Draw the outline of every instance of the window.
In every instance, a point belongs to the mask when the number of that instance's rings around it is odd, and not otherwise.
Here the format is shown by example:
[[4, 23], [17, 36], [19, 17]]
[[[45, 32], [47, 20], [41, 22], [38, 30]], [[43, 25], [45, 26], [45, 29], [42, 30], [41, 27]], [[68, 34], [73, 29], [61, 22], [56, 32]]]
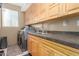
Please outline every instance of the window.
[[2, 10], [2, 27], [18, 27], [19, 26], [18, 15], [18, 11], [13, 10], [4, 8]]

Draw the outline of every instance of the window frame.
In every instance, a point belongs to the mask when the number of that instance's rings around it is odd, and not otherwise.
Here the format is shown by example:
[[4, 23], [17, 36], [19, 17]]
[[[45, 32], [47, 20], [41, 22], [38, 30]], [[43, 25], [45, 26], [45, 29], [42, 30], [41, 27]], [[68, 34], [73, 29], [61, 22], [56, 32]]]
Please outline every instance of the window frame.
[[[19, 11], [17, 10], [12, 9], [8, 8], [2, 7], [2, 16], [1, 27], [17, 27], [21, 26], [19, 24]], [[18, 18], [17, 16], [18, 19], [17, 22], [18, 20], [17, 26], [16, 25], [6, 26], [3, 25], [3, 9], [7, 9], [12, 11], [16, 11], [18, 15], [17, 14]]]

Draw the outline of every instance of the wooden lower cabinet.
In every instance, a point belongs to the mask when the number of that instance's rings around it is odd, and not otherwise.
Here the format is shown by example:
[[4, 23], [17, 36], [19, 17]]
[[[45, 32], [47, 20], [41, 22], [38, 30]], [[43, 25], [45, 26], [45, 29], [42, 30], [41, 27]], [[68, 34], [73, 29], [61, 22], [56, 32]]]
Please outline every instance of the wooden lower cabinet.
[[29, 35], [29, 39], [27, 43], [29, 44], [27, 44], [28, 46], [28, 52], [31, 53], [32, 53], [32, 44], [31, 37]]
[[34, 56], [38, 56], [38, 51], [39, 45], [38, 47], [38, 42], [37, 38], [30, 35], [28, 41], [28, 50], [30, 54]]
[[68, 46], [64, 45], [51, 41], [38, 37], [33, 35], [29, 34], [28, 45], [28, 49], [29, 53], [33, 56], [79, 56], [79, 50]]
[[[46, 42], [42, 42], [40, 45], [40, 49], [39, 47], [40, 51], [40, 54], [39, 52], [40, 56], [65, 56], [67, 55], [63, 53], [49, 46], [50, 43], [49, 43], [45, 41]], [[43, 40], [44, 40], [44, 39], [43, 38]], [[48, 44], [45, 44], [46, 43]]]
[[39, 49], [40, 50], [39, 55], [42, 56], [52, 56], [50, 55], [54, 56], [54, 51], [50, 50], [49, 47], [43, 44], [40, 44]]
[[38, 48], [38, 42], [33, 39], [32, 40], [32, 55], [34, 56], [38, 56], [38, 50], [39, 46]]

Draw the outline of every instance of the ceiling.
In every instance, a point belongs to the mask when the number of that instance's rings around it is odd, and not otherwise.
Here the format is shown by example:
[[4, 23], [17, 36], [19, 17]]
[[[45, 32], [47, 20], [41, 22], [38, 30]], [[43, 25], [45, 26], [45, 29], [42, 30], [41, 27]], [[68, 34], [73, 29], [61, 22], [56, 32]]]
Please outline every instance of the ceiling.
[[17, 6], [20, 6], [21, 7], [21, 11], [26, 11], [31, 5], [31, 3], [10, 3]]

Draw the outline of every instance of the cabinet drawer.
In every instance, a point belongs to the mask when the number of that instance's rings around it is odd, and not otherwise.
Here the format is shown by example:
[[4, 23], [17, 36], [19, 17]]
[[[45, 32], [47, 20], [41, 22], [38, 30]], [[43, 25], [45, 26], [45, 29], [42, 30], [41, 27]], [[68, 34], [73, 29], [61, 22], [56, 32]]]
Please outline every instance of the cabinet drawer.
[[41, 53], [40, 51], [40, 56], [49, 56], [50, 53], [43, 48], [41, 47], [39, 47], [43, 49], [40, 49]]
[[49, 46], [53, 49], [54, 49], [62, 53], [67, 56], [78, 56], [79, 54], [79, 50], [76, 49], [71, 47], [67, 46], [54, 42], [46, 40], [45, 41], [44, 43]]
[[70, 4], [66, 4], [66, 11], [69, 15], [70, 14], [74, 13], [79, 12], [79, 3], [68, 3]]
[[41, 52], [40, 51], [40, 55], [49, 56], [66, 56], [66, 54], [64, 54], [61, 52], [60, 52], [57, 50], [45, 44], [42, 44], [40, 48]]
[[55, 49], [54, 50], [55, 54], [53, 55], [58, 56], [67, 56], [67, 55]]
[[40, 48], [40, 54], [39, 52], [40, 56], [54, 56], [54, 51], [53, 51], [47, 46], [43, 44], [41, 44], [39, 50]]
[[58, 17], [59, 13], [59, 4], [53, 4], [49, 6], [48, 9], [48, 18], [50, 19]]

